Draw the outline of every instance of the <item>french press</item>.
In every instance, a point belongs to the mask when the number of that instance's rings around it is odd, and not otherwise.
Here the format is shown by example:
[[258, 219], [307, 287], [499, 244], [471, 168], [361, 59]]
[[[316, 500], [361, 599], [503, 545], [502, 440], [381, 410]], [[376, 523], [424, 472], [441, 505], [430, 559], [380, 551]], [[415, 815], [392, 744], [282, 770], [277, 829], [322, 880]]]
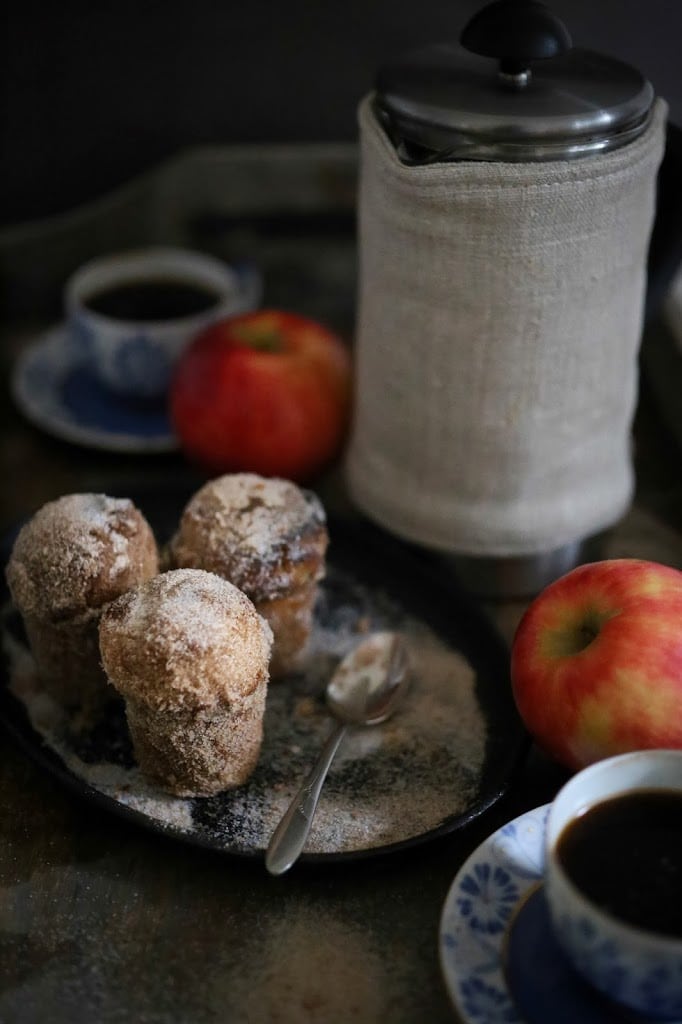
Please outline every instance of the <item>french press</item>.
[[348, 487], [359, 508], [389, 531], [451, 558], [466, 585], [493, 596], [531, 593], [597, 550], [599, 539], [626, 511], [634, 494], [630, 435], [636, 400], [647, 252], [654, 215], [657, 172], [664, 150], [666, 106], [639, 71], [612, 57], [573, 47], [566, 26], [538, 0], [498, 0], [479, 11], [463, 29], [459, 44], [437, 44], [409, 54], [379, 70], [375, 90], [360, 103], [359, 257], [355, 411], [347, 464]]

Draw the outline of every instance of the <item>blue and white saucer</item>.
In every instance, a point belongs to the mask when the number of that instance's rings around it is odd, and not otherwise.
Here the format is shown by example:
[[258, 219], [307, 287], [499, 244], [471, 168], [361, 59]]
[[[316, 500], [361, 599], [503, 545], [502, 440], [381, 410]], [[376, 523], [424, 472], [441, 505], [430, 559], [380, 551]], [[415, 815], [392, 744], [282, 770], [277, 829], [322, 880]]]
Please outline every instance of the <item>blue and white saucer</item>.
[[16, 404], [29, 421], [57, 438], [89, 448], [130, 453], [153, 453], [173, 451], [178, 448], [178, 441], [171, 427], [164, 401], [131, 401], [118, 397], [100, 383], [71, 344], [64, 326], [59, 326], [47, 332], [22, 352], [14, 366], [11, 382], [12, 395]]
[[572, 968], [553, 935], [541, 885], [545, 828], [549, 803], [519, 816], [489, 837], [469, 857], [456, 876], [446, 898], [441, 916], [439, 942], [441, 967], [450, 997], [465, 1024], [587, 1024], [653, 1024], [650, 1020], [609, 1002], [586, 983]]

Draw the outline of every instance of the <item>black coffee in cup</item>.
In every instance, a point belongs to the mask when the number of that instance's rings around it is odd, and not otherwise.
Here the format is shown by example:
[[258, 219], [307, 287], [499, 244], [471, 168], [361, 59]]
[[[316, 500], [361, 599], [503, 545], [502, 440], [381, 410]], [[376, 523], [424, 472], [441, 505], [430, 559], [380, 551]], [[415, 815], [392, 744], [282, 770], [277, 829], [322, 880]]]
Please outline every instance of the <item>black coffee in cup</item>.
[[217, 292], [200, 284], [176, 278], [150, 277], [121, 282], [103, 287], [84, 299], [83, 303], [90, 311], [112, 319], [133, 322], [155, 322], [186, 318], [205, 312], [218, 303], [220, 297]]
[[567, 875], [586, 896], [601, 908], [625, 922], [644, 929], [682, 939], [682, 793], [676, 790], [642, 789], [612, 797], [596, 804], [578, 816], [563, 829], [557, 845], [557, 855]]

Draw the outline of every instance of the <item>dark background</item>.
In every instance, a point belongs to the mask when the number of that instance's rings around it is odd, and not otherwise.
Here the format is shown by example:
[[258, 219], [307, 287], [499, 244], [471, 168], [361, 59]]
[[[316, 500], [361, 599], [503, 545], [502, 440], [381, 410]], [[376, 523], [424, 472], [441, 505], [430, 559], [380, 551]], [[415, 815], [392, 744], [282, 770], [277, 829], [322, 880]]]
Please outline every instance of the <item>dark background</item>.
[[[186, 148], [198, 145], [295, 141], [353, 140], [356, 134], [355, 111], [358, 100], [371, 87], [376, 69], [389, 58], [420, 43], [457, 39], [466, 20], [482, 3], [469, 0], [401, 0], [241, 0], [137, 0], [66, 0], [54, 2], [13, 2], [7, 15], [0, 72], [2, 171], [0, 225], [14, 224], [67, 210], [101, 195]], [[568, 25], [575, 43], [615, 55], [639, 67], [670, 102], [672, 121], [682, 123], [682, 78], [679, 49], [682, 32], [682, 3], [672, 0], [557, 0], [550, 6]]]

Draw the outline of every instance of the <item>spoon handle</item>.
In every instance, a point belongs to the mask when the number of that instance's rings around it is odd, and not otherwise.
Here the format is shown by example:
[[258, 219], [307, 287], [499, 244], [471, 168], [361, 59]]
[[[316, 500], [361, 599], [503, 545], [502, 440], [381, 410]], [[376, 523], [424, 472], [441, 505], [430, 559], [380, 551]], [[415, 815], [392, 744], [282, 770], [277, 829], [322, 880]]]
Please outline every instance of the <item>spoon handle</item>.
[[267, 870], [274, 875], [280, 875], [289, 869], [301, 853], [310, 830], [322, 787], [330, 766], [347, 727], [346, 723], [338, 723], [327, 739], [316, 763], [300, 787], [271, 837], [265, 860]]

